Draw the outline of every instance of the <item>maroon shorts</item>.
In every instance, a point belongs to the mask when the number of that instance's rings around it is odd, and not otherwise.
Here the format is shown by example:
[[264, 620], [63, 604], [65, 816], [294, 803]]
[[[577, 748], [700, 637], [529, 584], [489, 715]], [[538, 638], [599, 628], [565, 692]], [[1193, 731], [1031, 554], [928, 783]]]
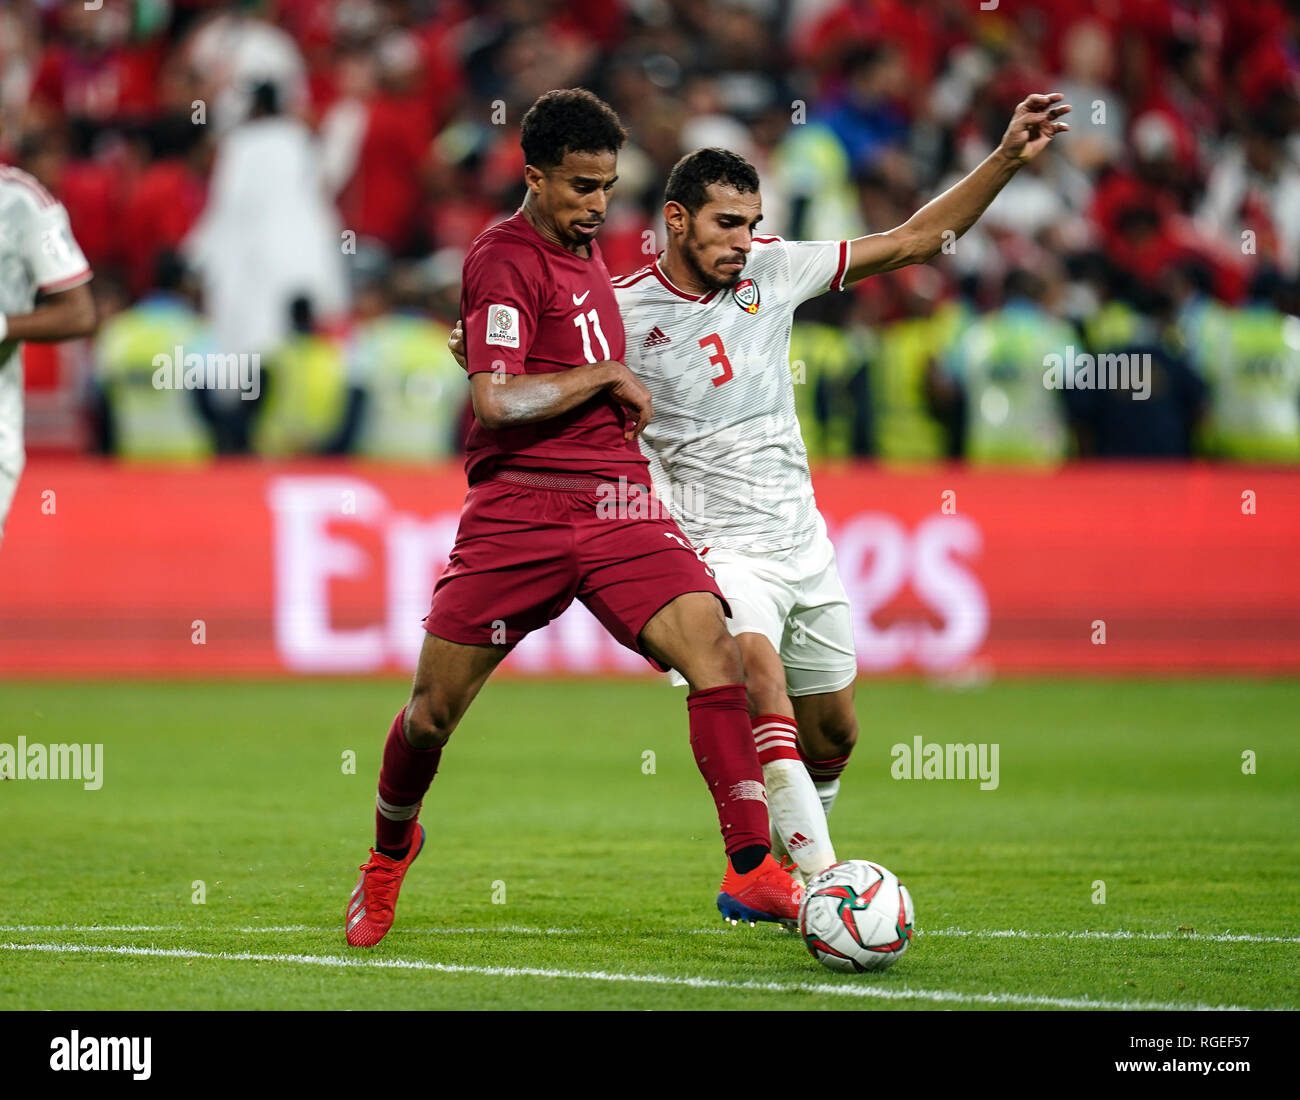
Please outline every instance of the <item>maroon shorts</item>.
[[700, 591], [715, 594], [727, 615], [731, 614], [712, 573], [656, 497], [641, 486], [603, 482], [596, 478], [507, 469], [469, 488], [449, 564], [436, 584], [425, 630], [458, 644], [512, 644], [559, 616], [577, 597], [622, 645], [641, 654], [661, 672], [665, 667], [641, 649], [638, 635], [655, 613], [681, 594]]

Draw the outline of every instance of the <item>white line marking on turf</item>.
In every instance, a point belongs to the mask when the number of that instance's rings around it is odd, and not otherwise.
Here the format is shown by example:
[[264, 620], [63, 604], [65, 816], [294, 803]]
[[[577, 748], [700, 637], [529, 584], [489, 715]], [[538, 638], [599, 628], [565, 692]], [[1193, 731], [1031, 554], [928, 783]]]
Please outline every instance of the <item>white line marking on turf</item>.
[[500, 977], [532, 977], [757, 992], [820, 994], [891, 1001], [920, 1000], [954, 1004], [976, 1004], [1073, 1009], [1234, 1011], [1245, 1010], [1244, 1006], [1128, 1001], [1111, 1001], [1006, 993], [973, 994], [953, 991], [913, 989], [909, 987], [883, 988], [860, 984], [834, 984], [823, 982], [736, 982], [698, 977], [535, 968], [474, 966], [399, 959], [359, 959], [336, 956], [239, 952], [201, 952], [192, 950], [110, 945], [0, 943], [0, 950], [58, 954], [74, 953], [222, 961], [278, 962], [338, 968], [413, 970]]
[[87, 932], [115, 932], [128, 931], [137, 932], [182, 931], [188, 930], [183, 925], [86, 925], [66, 924], [64, 925], [10, 925], [0, 926], [0, 931], [60, 932], [64, 931]]
[[[1300, 936], [1220, 933], [1113, 931], [1033, 931], [1009, 929], [993, 930], [948, 928], [929, 930], [918, 929], [914, 934], [919, 937], [960, 938], [1057, 939], [1278, 943], [1300, 943]], [[0, 925], [0, 932], [200, 932], [217, 934], [336, 932], [335, 925], [277, 925], [232, 927], [185, 925], [65, 925]], [[594, 929], [506, 925], [490, 927], [403, 928], [394, 930], [394, 935], [478, 935], [501, 934], [532, 935], [627, 935], [624, 930]], [[731, 934], [734, 930], [729, 927], [685, 929], [688, 934]]]
[[[338, 926], [280, 925], [230, 927], [186, 925], [69, 925], [0, 925], [0, 932], [199, 932], [215, 934], [262, 933], [337, 932]], [[411, 935], [490, 934], [575, 935], [609, 935], [609, 930], [592, 930], [577, 928], [537, 927], [506, 925], [485, 928], [481, 927], [414, 928], [395, 930], [394, 934]]]
[[1091, 931], [1070, 931], [1040, 932], [1016, 930], [974, 930], [951, 928], [931, 930], [917, 930], [915, 934], [921, 936], [964, 938], [1066, 939], [1093, 940], [1124, 940], [1233, 942], [1300, 943], [1300, 936], [1282, 936], [1251, 934], [1175, 932]]

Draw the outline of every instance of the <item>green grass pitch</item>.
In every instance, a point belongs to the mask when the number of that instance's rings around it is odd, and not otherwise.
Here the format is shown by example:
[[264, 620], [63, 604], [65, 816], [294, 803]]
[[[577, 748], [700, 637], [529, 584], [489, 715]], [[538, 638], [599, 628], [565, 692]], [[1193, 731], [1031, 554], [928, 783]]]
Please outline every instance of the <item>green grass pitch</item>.
[[[1300, 682], [1000, 682], [967, 691], [864, 679], [857, 692], [863, 733], [830, 824], [840, 858], [871, 858], [896, 871], [915, 896], [918, 933], [905, 956], [883, 975], [839, 976], [817, 965], [794, 936], [773, 928], [724, 927], [713, 904], [723, 862], [715, 815], [688, 748], [683, 693], [653, 682], [490, 682], [453, 739], [422, 814], [430, 839], [407, 879], [392, 934], [371, 952], [344, 945], [341, 915], [370, 841], [378, 754], [406, 684], [370, 681], [227, 684], [0, 684], [0, 742], [104, 744], [103, 788], [88, 792], [76, 781], [0, 781], [0, 1009], [284, 1008], [837, 1009], [1300, 1006]], [[982, 792], [977, 781], [891, 779], [890, 747], [919, 735], [929, 742], [999, 744], [999, 788]], [[1242, 772], [1245, 750], [1255, 753], [1255, 774]]]

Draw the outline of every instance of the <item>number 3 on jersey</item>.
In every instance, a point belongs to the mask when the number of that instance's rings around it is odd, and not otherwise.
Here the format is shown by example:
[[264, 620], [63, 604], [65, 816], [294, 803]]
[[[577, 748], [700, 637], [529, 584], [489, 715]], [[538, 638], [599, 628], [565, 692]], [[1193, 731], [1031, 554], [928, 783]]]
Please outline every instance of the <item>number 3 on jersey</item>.
[[[584, 354], [588, 363], [593, 363], [610, 360], [610, 349], [602, 330], [597, 309], [592, 309], [584, 315], [580, 313], [573, 319], [575, 326], [580, 329], [582, 337]], [[603, 351], [603, 359], [594, 355], [591, 340], [590, 329], [593, 329]]]
[[724, 346], [719, 334], [715, 333], [699, 339], [699, 346], [706, 349], [712, 345], [714, 351], [707, 361], [712, 365], [722, 367], [722, 373], [710, 379], [715, 387], [722, 385], [733, 377], [733, 372], [731, 364], [725, 352]]

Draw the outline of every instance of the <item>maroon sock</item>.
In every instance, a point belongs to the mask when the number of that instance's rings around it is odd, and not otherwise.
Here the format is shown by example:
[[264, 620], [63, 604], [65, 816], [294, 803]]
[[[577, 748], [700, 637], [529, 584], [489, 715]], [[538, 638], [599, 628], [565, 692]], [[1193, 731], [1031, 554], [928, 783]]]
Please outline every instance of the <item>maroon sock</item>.
[[848, 763], [852, 749], [842, 755], [820, 760], [811, 759], [800, 745], [799, 755], [814, 783], [825, 783], [838, 778]]
[[376, 814], [376, 848], [400, 849], [406, 846], [413, 821], [418, 814], [421, 802], [437, 771], [442, 753], [441, 747], [421, 750], [410, 745], [403, 731], [405, 706], [392, 723], [385, 745], [379, 780]]
[[770, 849], [767, 802], [743, 685], [733, 684], [693, 692], [687, 696], [691, 744], [698, 766], [708, 785], [716, 804], [726, 851], [729, 856], [751, 845]]

